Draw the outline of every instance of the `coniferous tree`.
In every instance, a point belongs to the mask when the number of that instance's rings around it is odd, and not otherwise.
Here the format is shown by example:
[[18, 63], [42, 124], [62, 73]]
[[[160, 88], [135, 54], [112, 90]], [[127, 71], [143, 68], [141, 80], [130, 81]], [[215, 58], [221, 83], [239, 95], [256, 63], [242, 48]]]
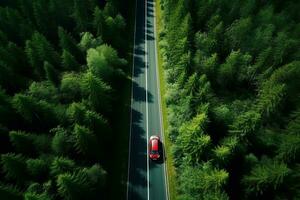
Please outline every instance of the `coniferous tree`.
[[61, 27], [58, 28], [59, 43], [61, 48], [68, 51], [69, 52], [81, 63], [82, 63], [84, 59], [83, 57], [83, 53], [82, 53], [77, 45], [77, 43], [73, 37], [72, 37], [70, 33], [68, 33]]
[[62, 101], [66, 103], [75, 102], [79, 101], [81, 99], [82, 95], [81, 87], [80, 85], [81, 79], [80, 74], [72, 73], [67, 73], [63, 75], [60, 86], [61, 96]]
[[[90, 72], [87, 72], [84, 76], [82, 80], [82, 90], [88, 98], [90, 102], [92, 107], [98, 112], [108, 113], [111, 109], [110, 101], [110, 97], [109, 95], [111, 91], [111, 90], [110, 86], [109, 86]], [[101, 99], [101, 102], [98, 100]]]
[[95, 32], [97, 36], [102, 36], [105, 31], [105, 17], [102, 10], [99, 9], [99, 7], [95, 7], [95, 9], [93, 15], [94, 19], [93, 20], [93, 27]]
[[31, 35], [33, 31], [31, 24], [26, 22], [26, 21], [17, 10], [12, 8], [6, 7], [7, 8], [1, 7], [0, 10], [0, 18], [2, 19], [0, 23], [0, 29], [4, 32], [5, 32], [8, 39], [9, 40], [14, 42], [18, 44], [23, 44], [25, 40], [29, 38]]
[[23, 199], [22, 195], [20, 191], [14, 187], [9, 185], [5, 185], [0, 183], [0, 195], [2, 199], [18, 200], [22, 200]]
[[101, 36], [96, 37], [96, 39], [90, 32], [86, 32], [82, 34], [81, 39], [79, 44], [79, 48], [80, 47], [82, 51], [86, 51], [91, 48], [95, 48], [94, 49], [99, 46], [103, 43]]
[[72, 173], [76, 168], [75, 162], [74, 161], [67, 158], [61, 157], [57, 157], [55, 158], [54, 158], [50, 168], [52, 168], [51, 169], [50, 173], [55, 177], [61, 174], [68, 173]]
[[67, 114], [71, 122], [76, 123], [80, 125], [83, 125], [85, 120], [85, 116], [87, 111], [87, 106], [82, 103], [74, 103], [70, 104], [68, 109], [67, 110]]
[[109, 83], [112, 84], [116, 82], [116, 78], [118, 73], [117, 71], [123, 71], [119, 68], [127, 64], [127, 61], [118, 57], [116, 50], [109, 46], [104, 44], [100, 46], [95, 49], [89, 49], [87, 53], [87, 63], [89, 68], [94, 75], [101, 77], [104, 81]]
[[47, 20], [47, 22], [46, 23], [45, 19], [49, 19], [49, 15], [51, 17], [48, 12], [48, 7], [47, 9], [48, 2], [47, 2], [43, 0], [34, 0], [32, 3], [34, 19], [39, 31], [44, 34], [46, 35], [46, 34], [53, 37], [53, 33], [54, 27], [53, 20]]
[[45, 74], [47, 79], [55, 85], [57, 86], [58, 85], [60, 80], [59, 78], [59, 74], [57, 70], [52, 66], [54, 65], [52, 65], [46, 61], [44, 63], [44, 68]]
[[27, 133], [20, 131], [11, 131], [9, 134], [10, 140], [12, 144], [15, 148], [16, 152], [30, 155], [34, 154], [35, 150], [34, 146], [33, 145], [33, 139], [31, 135]]
[[74, 56], [66, 50], [64, 48], [63, 52], [61, 60], [62, 58], [62, 64], [64, 68], [64, 69], [72, 71], [77, 71], [79, 69], [80, 65], [76, 60]]
[[293, 161], [299, 157], [300, 149], [300, 128], [299, 130], [300, 122], [300, 112], [297, 110], [292, 116], [293, 119], [291, 120], [284, 131], [284, 135], [282, 135], [280, 143], [277, 152], [277, 158], [284, 161], [289, 163]]
[[30, 192], [26, 192], [24, 195], [24, 199], [27, 200], [52, 200], [51, 196], [50, 198], [46, 193], [39, 194]]
[[28, 94], [33, 97], [39, 100], [43, 100], [52, 103], [58, 103], [59, 99], [59, 95], [58, 90], [50, 81], [43, 81], [41, 82], [32, 82], [28, 89]]
[[11, 97], [8, 95], [6, 93], [0, 86], [0, 124], [4, 124], [8, 126], [9, 126], [13, 123], [14, 119], [18, 119], [13, 110], [11, 103]]
[[49, 62], [56, 66], [59, 66], [60, 62], [59, 60], [59, 56], [52, 45], [49, 42], [43, 35], [37, 32], [35, 32], [32, 37], [31, 40], [26, 41], [26, 44], [25, 51], [27, 55], [29, 62], [33, 68], [37, 76], [43, 77], [45, 73], [43, 69], [44, 60]]
[[4, 172], [7, 179], [15, 180], [18, 183], [23, 183], [28, 179], [28, 175], [26, 165], [26, 159], [22, 156], [19, 154], [7, 153], [9, 154], [2, 154], [1, 157], [2, 168]]
[[103, 135], [108, 135], [109, 129], [107, 120], [102, 116], [93, 111], [87, 111], [85, 114], [85, 120], [84, 118], [85, 123], [90, 129], [94, 131], [95, 134], [99, 136], [101, 135], [103, 136], [102, 134], [98, 134], [98, 132], [100, 132], [107, 133]]
[[183, 124], [179, 131], [180, 133], [178, 140], [179, 144], [178, 145], [182, 148], [183, 152], [189, 161], [190, 162], [199, 162], [202, 157], [204, 153], [208, 148], [211, 142], [211, 140], [210, 136], [205, 134], [205, 129], [207, 125], [207, 116], [205, 113], [201, 113], [199, 114], [193, 118], [191, 122]]
[[[107, 3], [91, 0], [86, 1], [68, 0], [61, 2], [57, 0], [17, 0], [15, 1], [2, 1], [0, 7], [0, 107], [1, 159], [2, 177], [0, 177], [0, 199], [52, 200], [57, 199], [95, 199], [108, 197], [105, 191], [109, 183], [107, 179], [108, 173], [98, 163], [107, 163], [102, 148], [111, 142], [114, 128], [110, 127], [111, 119], [115, 112], [112, 108], [114, 98], [119, 101], [119, 96], [114, 97], [110, 85], [117, 90], [122, 89], [124, 84], [119, 84], [126, 76], [124, 72], [127, 61], [118, 57], [118, 52], [122, 51], [122, 55], [126, 54], [128, 45], [123, 36], [125, 25], [125, 20], [119, 13], [119, 3], [114, 1]], [[103, 76], [86, 66], [86, 53], [91, 48], [97, 51], [97, 56], [103, 59], [104, 65], [98, 67], [108, 71], [109, 76]], [[12, 186], [1, 184], [9, 182]], [[102, 36], [107, 44], [103, 45]]]
[[74, 139], [74, 146], [77, 152], [92, 159], [99, 159], [99, 155], [101, 154], [101, 151], [99, 151], [99, 145], [97, 141], [97, 139], [93, 133], [88, 129], [87, 128], [76, 124], [74, 128], [74, 133], [73, 131]]
[[51, 129], [50, 132], [54, 134], [55, 134], [52, 140], [52, 142], [51, 146], [53, 151], [58, 155], [67, 155], [71, 153], [72, 147], [72, 141], [69, 134], [68, 134], [66, 130], [61, 127], [56, 127], [58, 128]]
[[47, 179], [48, 175], [49, 168], [45, 160], [41, 159], [29, 159], [26, 161], [27, 169], [27, 170], [30, 176], [32, 176], [34, 180], [43, 180]]
[[72, 16], [76, 24], [76, 29], [80, 34], [80, 32], [84, 32], [88, 31], [89, 26], [88, 24], [89, 20], [89, 16], [88, 3], [87, 1], [75, 0], [74, 1], [74, 6]]
[[[13, 106], [16, 110], [27, 122], [31, 123], [35, 123], [39, 124], [40, 127], [50, 127], [58, 123], [59, 121], [56, 109], [50, 104], [44, 101], [37, 101], [35, 98], [21, 94], [16, 94], [18, 95], [15, 95], [12, 101]], [[46, 124], [43, 123], [43, 122], [44, 120], [50, 122]]]
[[283, 183], [283, 179], [290, 173], [290, 169], [288, 168], [286, 164], [266, 159], [263, 159], [258, 165], [254, 166], [249, 175], [246, 175], [242, 180], [246, 188], [246, 193], [250, 193], [253, 192], [257, 194], [261, 194], [266, 190], [270, 188], [274, 189], [274, 190], [278, 187]]
[[[126, 25], [125, 22], [124, 18], [120, 15], [117, 15], [117, 16], [113, 18], [114, 17], [109, 16], [105, 19], [105, 23], [107, 28], [104, 35], [103, 36], [103, 40], [107, 43], [112, 44], [113, 47], [117, 47], [118, 49], [122, 49], [122, 43], [121, 34], [124, 30]], [[115, 39], [112, 39], [113, 38]]]
[[86, 174], [81, 171], [73, 174], [65, 173], [58, 176], [57, 180], [58, 192], [61, 197], [65, 199], [74, 200], [80, 200], [88, 197], [90, 193], [90, 185], [87, 179]]

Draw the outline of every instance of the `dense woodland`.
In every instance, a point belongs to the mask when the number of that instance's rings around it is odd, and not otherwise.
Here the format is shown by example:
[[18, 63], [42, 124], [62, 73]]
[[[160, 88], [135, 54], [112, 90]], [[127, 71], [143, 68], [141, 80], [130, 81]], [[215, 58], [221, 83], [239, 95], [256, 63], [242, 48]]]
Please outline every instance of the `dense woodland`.
[[259, 0], [161, 0], [163, 29], [160, 33], [160, 46], [162, 50], [166, 81], [168, 90], [165, 98], [168, 110], [168, 120], [169, 124], [168, 135], [173, 144], [172, 150], [176, 172], [177, 199], [183, 200], [220, 199], [300, 199], [300, 61], [300, 2], [296, 0], [271, 0], [267, 1]]
[[106, 199], [107, 182], [111, 175], [108, 168], [111, 164], [109, 159], [111, 143], [119, 134], [114, 129], [118, 114], [115, 108], [122, 101], [120, 95], [129, 70], [127, 58], [129, 50], [129, 40], [125, 40], [129, 33], [125, 19], [128, 15], [126, 7], [129, 1], [107, 0], [109, 1], [87, 0], [6, 0], [0, 2], [0, 155], [0, 200], [12, 200], [23, 199], [27, 200], [82, 199]]

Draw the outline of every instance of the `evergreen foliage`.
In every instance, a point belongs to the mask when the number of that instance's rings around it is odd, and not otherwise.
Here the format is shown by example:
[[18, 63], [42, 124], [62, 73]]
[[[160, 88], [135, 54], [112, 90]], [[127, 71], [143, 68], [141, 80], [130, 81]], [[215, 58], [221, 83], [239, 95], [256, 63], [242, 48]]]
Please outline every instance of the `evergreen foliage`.
[[[188, 1], [160, 0], [162, 17], [160, 24], [159, 42], [166, 82], [167, 91], [165, 95], [168, 114], [168, 135], [172, 143], [172, 150], [176, 175], [176, 199], [298, 199], [300, 188], [296, 177], [299, 177], [299, 97], [300, 93], [299, 52], [299, 13], [300, 3], [296, 1], [260, 1], [254, 0], [236, 1], [218, 1], [192, 0]], [[209, 182], [215, 173], [224, 178], [222, 184], [215, 182]]]
[[[122, 100], [117, 94], [124, 89], [124, 80], [130, 71], [125, 60], [120, 55], [128, 57], [131, 46], [127, 37], [123, 37], [122, 33], [131, 29], [132, 23], [126, 25], [125, 20], [133, 18], [128, 13], [120, 9], [121, 3], [117, 1], [75, 0], [22, 0], [8, 1], [0, 1], [0, 156], [1, 160], [0, 169], [0, 200], [22, 200], [97, 199], [107, 199], [106, 189], [110, 188], [111, 182], [106, 180], [112, 177], [113, 170], [106, 171], [112, 164], [112, 160], [115, 155], [103, 156], [104, 148], [113, 143], [113, 135], [119, 137], [116, 126], [119, 122], [119, 111], [124, 105], [118, 105]], [[133, 5], [133, 1], [125, 0], [122, 5]], [[94, 55], [88, 52], [96, 51]], [[120, 13], [125, 14], [123, 18]]]

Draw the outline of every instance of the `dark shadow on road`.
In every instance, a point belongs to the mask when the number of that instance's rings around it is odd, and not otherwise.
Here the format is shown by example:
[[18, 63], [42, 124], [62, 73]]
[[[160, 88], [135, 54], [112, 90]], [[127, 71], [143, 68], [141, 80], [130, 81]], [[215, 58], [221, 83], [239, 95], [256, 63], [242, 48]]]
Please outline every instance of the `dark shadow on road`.
[[147, 186], [147, 151], [141, 152], [140, 149], [145, 149], [146, 145], [147, 138], [143, 137], [145, 136], [145, 130], [143, 122], [144, 117], [142, 113], [134, 109], [132, 109], [132, 114], [131, 135], [131, 142], [130, 140], [131, 145], [130, 158], [129, 163], [130, 161], [129, 176], [129, 199], [141, 199], [140, 193], [137, 190], [141, 188], [146, 188]]
[[133, 84], [133, 100], [139, 102], [146, 102], [146, 94], [148, 97], [148, 103], [152, 103], [153, 101], [153, 95], [148, 91], [146, 92], [145, 88], [140, 86], [135, 82], [131, 83]]

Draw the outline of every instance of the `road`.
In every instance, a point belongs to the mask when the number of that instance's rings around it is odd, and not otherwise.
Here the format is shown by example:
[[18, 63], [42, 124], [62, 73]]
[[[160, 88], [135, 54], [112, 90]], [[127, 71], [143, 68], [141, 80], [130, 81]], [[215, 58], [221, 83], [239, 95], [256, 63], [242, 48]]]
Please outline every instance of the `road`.
[[161, 112], [159, 88], [159, 81], [157, 65], [156, 43], [155, 20], [155, 2], [152, 0], [136, 0], [136, 13], [133, 60], [132, 81], [131, 120], [129, 146], [127, 196], [128, 200], [168, 200], [167, 179], [164, 158], [162, 162], [154, 162], [148, 159], [148, 140], [151, 135], [160, 135], [162, 142], [164, 138], [162, 128]]

